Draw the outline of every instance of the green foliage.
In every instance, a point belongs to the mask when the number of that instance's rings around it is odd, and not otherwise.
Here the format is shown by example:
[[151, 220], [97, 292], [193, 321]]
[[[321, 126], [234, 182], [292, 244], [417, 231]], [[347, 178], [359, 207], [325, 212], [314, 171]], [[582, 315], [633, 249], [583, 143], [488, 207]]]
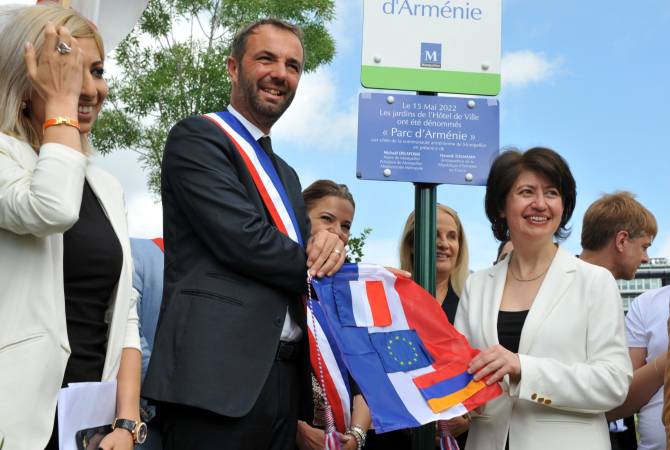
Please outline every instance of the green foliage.
[[349, 237], [348, 244], [349, 250], [348, 254], [350, 262], [357, 263], [361, 262], [364, 256], [363, 252], [363, 248], [365, 244], [367, 238], [372, 231], [372, 228], [364, 228], [360, 235], [356, 237]]
[[230, 82], [226, 67], [226, 61], [234, 32], [246, 24], [265, 17], [275, 17], [297, 24], [303, 29], [305, 42], [305, 71], [312, 71], [322, 64], [330, 62], [335, 54], [334, 40], [325, 27], [334, 17], [334, 0], [150, 0], [147, 9], [133, 32], [116, 49], [115, 58], [122, 75], [109, 79], [110, 95], [93, 129], [92, 138], [93, 146], [103, 155], [121, 149], [129, 149], [138, 153], [143, 167], [148, 173], [148, 186], [157, 195], [160, 187], [160, 167], [164, 144], [170, 128], [180, 120], [192, 115], [223, 110], [229, 102]]

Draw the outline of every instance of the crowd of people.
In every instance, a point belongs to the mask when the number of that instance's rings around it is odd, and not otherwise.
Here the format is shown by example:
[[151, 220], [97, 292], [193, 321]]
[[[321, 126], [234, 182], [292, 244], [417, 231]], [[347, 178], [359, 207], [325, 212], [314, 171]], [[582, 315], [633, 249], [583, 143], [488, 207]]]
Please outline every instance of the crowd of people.
[[[231, 83], [230, 104], [225, 111], [186, 118], [174, 126], [166, 142], [161, 177], [165, 237], [152, 240], [128, 238], [121, 184], [92, 163], [88, 137], [108, 92], [104, 76], [104, 46], [95, 26], [72, 10], [56, 6], [36, 6], [10, 10], [0, 40], [0, 400], [0, 450], [57, 449], [59, 440], [57, 417], [59, 389], [72, 383], [117, 380], [116, 416], [112, 428], [96, 449], [323, 449], [329, 416], [318, 376], [310, 366], [304, 300], [308, 277], [332, 276], [344, 264], [355, 211], [355, 200], [347, 186], [323, 179], [302, 190], [298, 175], [271, 147], [271, 128], [292, 102], [303, 69], [304, 51], [301, 30], [283, 21], [268, 19], [250, 24], [235, 35], [227, 65]], [[582, 224], [582, 253], [577, 257], [559, 245], [569, 233], [576, 197], [576, 182], [566, 161], [552, 149], [538, 147], [523, 151], [508, 148], [493, 162], [486, 186], [485, 211], [501, 250], [492, 267], [470, 274], [466, 232], [457, 212], [444, 204], [436, 206], [436, 298], [449, 321], [481, 352], [469, 362], [469, 373], [488, 384], [501, 383], [504, 393], [475, 412], [440, 423], [438, 429], [455, 437], [461, 448], [480, 450], [581, 449], [666, 449], [666, 437], [661, 420], [668, 337], [670, 287], [650, 291], [635, 299], [626, 318], [615, 279], [632, 279], [658, 231], [655, 217], [627, 191], [604, 195], [587, 210]], [[336, 436], [345, 450], [411, 448], [411, 430], [377, 434], [371, 429], [371, 413], [354, 379], [350, 426]], [[408, 276], [413, 269], [415, 218], [411, 212], [400, 237], [398, 276]], [[636, 428], [629, 417], [638, 412], [639, 441], [620, 430]]]

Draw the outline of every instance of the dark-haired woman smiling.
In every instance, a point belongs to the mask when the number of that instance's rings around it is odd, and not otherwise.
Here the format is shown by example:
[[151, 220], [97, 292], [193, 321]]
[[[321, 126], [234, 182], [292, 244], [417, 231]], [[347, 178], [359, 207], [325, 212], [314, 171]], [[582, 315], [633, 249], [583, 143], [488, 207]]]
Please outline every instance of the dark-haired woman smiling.
[[485, 406], [479, 415], [473, 415], [467, 443], [467, 450], [529, 450], [541, 447], [545, 450], [568, 448], [598, 450], [611, 449], [604, 413], [625, 400], [632, 373], [631, 363], [626, 351], [622, 307], [616, 283], [608, 270], [581, 261], [554, 242], [566, 237], [576, 198], [575, 182], [567, 164], [555, 151], [544, 148], [534, 148], [524, 152], [506, 151], [493, 163], [487, 183], [485, 206], [495, 236], [499, 241], [510, 239], [515, 250], [497, 265], [472, 275], [466, 283], [456, 316], [456, 327], [462, 331], [474, 346], [484, 350], [470, 362], [469, 372], [489, 383], [502, 382], [505, 393]]

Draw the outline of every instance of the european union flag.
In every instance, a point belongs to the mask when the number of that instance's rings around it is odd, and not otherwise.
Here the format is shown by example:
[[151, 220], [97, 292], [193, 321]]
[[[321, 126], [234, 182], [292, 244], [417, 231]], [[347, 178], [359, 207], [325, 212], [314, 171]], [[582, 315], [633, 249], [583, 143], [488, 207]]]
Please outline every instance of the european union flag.
[[386, 373], [403, 372], [422, 368], [432, 364], [432, 359], [414, 329], [402, 330], [380, 333], [374, 333], [370, 334], [371, 343], [378, 354]]

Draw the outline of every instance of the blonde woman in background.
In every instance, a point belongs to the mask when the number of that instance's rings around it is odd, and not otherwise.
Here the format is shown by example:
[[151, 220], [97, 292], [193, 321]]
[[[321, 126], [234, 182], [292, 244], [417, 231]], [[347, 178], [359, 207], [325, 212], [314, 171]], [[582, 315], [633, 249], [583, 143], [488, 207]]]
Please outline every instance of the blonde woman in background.
[[[449, 207], [441, 204], [437, 204], [436, 229], [436, 298], [440, 303], [450, 323], [454, 323], [462, 290], [469, 273], [468, 267], [469, 259], [467, 241], [463, 227], [456, 211]], [[414, 247], [415, 213], [411, 212], [407, 220], [402, 233], [400, 249], [400, 259], [401, 269], [412, 272], [414, 263]], [[469, 423], [469, 416], [453, 418], [447, 422], [450, 432], [457, 440], [460, 447], [464, 449]]]
[[[56, 449], [59, 441], [55, 421], [58, 390], [71, 382], [118, 380], [115, 429], [98, 444], [101, 449], [129, 450], [143, 439], [146, 427], [139, 422], [140, 348], [135, 300], [131, 297], [132, 265], [121, 185], [112, 177], [90, 163], [87, 139], [107, 94], [104, 72], [104, 46], [95, 26], [71, 10], [55, 6], [38, 6], [0, 10], [0, 23], [4, 23], [0, 43], [0, 287], [0, 447], [13, 450]], [[60, 438], [74, 441], [74, 435]]]

